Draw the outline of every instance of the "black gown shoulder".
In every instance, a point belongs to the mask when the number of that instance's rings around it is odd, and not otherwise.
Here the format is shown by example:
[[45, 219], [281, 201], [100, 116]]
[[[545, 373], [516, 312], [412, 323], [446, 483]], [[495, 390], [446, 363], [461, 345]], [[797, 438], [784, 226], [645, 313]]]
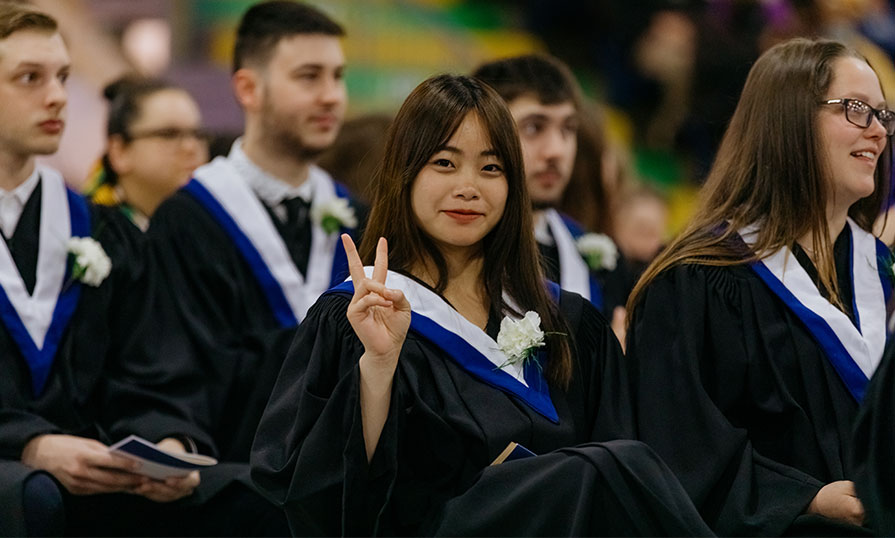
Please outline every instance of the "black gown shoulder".
[[[668, 269], [649, 284], [635, 309], [629, 333], [627, 350], [632, 369], [638, 436], [661, 456], [678, 477], [707, 523], [720, 535], [762, 534], [776, 535], [815, 523], [802, 513], [822, 486], [833, 481], [852, 479], [848, 464], [851, 426], [858, 406], [817, 343], [801, 322], [747, 265], [720, 267], [689, 263]], [[836, 533], [863, 532], [859, 528], [837, 528]]]

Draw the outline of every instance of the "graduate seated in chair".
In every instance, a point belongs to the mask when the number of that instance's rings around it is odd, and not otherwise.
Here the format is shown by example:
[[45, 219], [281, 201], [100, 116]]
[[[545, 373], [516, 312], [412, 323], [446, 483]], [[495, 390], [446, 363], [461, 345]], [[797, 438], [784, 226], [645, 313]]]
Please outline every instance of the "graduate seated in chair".
[[852, 429], [869, 381], [880, 361], [887, 338], [887, 303], [893, 288], [891, 253], [869, 231], [889, 193], [895, 113], [888, 109], [876, 72], [861, 55], [836, 41], [796, 39], [770, 48], [753, 66], [702, 193], [701, 207], [685, 229], [648, 268], [631, 297], [627, 348], [632, 367], [639, 438], [651, 446], [675, 472], [712, 530], [722, 535], [857, 535], [868, 534], [850, 463]]
[[[0, 3], [0, 177], [0, 229], [4, 238], [0, 248], [0, 388], [0, 535], [50, 535], [244, 533], [253, 529], [238, 526], [225, 510], [215, 513], [218, 500], [200, 503], [192, 494], [203, 487], [198, 472], [160, 482], [140, 474], [137, 462], [109, 452], [109, 444], [136, 433], [170, 451], [210, 450], [211, 440], [194, 421], [195, 398], [205, 393], [181, 389], [198, 386], [185, 355], [168, 354], [166, 335], [159, 332], [151, 310], [157, 289], [145, 262], [145, 250], [140, 233], [119, 211], [91, 205], [68, 188], [58, 172], [36, 164], [35, 156], [56, 152], [64, 128], [67, 97], [65, 84], [70, 68], [69, 55], [54, 19], [23, 4]], [[253, 492], [258, 506], [269, 506]]]
[[245, 134], [235, 142], [228, 156], [219, 157], [196, 171], [192, 180], [159, 207], [151, 220], [148, 236], [166, 282], [176, 300], [178, 313], [197, 351], [197, 367], [207, 375], [208, 404], [203, 414], [223, 460], [247, 463], [256, 428], [296, 328], [318, 296], [348, 275], [339, 233], [356, 233], [365, 213], [330, 175], [314, 164], [316, 158], [334, 142], [346, 109], [341, 26], [312, 6], [289, 1], [274, 1], [256, 4], [245, 13], [238, 28], [234, 56], [233, 90], [245, 114]]
[[570, 217], [557, 210], [570, 183], [578, 151], [579, 123], [589, 116], [581, 111], [582, 101], [578, 84], [568, 67], [558, 59], [544, 55], [534, 54], [503, 59], [483, 64], [472, 74], [494, 88], [506, 102], [516, 123], [522, 146], [528, 193], [533, 206], [534, 230], [545, 274], [564, 289], [578, 293], [588, 299], [609, 319], [622, 329], [624, 317], [623, 309], [634, 282], [629, 276], [624, 259], [620, 258], [616, 247], [608, 235], [592, 233]]
[[117, 207], [142, 231], [146, 232], [151, 217], [161, 203], [189, 181], [194, 170], [208, 160], [208, 137], [202, 129], [201, 117], [198, 105], [187, 91], [163, 80], [142, 78], [130, 75], [113, 82], [104, 89], [104, 95], [109, 103], [107, 123], [107, 150], [89, 181], [86, 191], [91, 201], [97, 204]]
[[[343, 235], [352, 278], [321, 296], [300, 326], [258, 430], [252, 454], [252, 476], [259, 488], [286, 510], [293, 533], [316, 535], [703, 535], [709, 533], [670, 471], [643, 443], [615, 440], [632, 434], [621, 349], [605, 320], [590, 302], [547, 281], [539, 264], [519, 142], [512, 117], [498, 93], [472, 77], [441, 75], [421, 83], [404, 102], [390, 130], [384, 160], [374, 180], [374, 199], [369, 224], [358, 254], [349, 236]], [[508, 454], [529, 456], [498, 463]]]

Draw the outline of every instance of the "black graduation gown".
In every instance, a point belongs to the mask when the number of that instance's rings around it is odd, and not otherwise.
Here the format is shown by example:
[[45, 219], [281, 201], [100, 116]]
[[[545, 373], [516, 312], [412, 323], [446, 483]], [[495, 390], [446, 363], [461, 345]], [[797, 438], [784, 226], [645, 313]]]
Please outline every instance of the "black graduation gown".
[[[823, 484], [854, 478], [849, 467], [851, 429], [859, 406], [811, 334], [785, 304], [746, 266], [720, 267], [685, 265], [668, 270], [649, 285], [636, 309], [628, 332], [627, 355], [632, 371], [639, 439], [651, 446], [675, 473], [708, 524], [720, 535], [780, 535], [786, 532], [841, 535], [866, 533], [865, 529], [802, 514]], [[836, 241], [837, 264], [849, 250], [849, 242]], [[840, 278], [840, 287], [851, 296], [849, 280]]]
[[[147, 233], [165, 282], [173, 297], [179, 317], [191, 339], [196, 355], [196, 368], [203, 373], [208, 396], [200, 412], [202, 424], [212, 435], [222, 460], [248, 463], [251, 444], [261, 415], [295, 332], [295, 327], [282, 327], [277, 321], [255, 276], [230, 237], [208, 211], [188, 193], [180, 190], [159, 207], [153, 217]], [[286, 242], [290, 251], [308, 246]], [[358, 215], [363, 216], [361, 209], [356, 207]]]
[[[32, 471], [19, 462], [28, 440], [43, 434], [67, 434], [91, 438], [109, 444], [133, 433], [155, 442], [172, 435], [189, 435], [205, 451], [211, 446], [211, 439], [194, 424], [192, 390], [198, 382], [181, 361], [186, 358], [168, 347], [151, 317], [156, 286], [151, 274], [146, 269], [144, 239], [130, 222], [115, 209], [90, 206], [91, 230], [113, 263], [111, 272], [98, 288], [84, 285], [73, 316], [63, 334], [45, 389], [38, 395], [33, 394], [30, 371], [23, 356], [4, 325], [0, 324], [0, 437], [0, 510], [21, 510], [21, 483]], [[25, 243], [36, 246], [40, 219], [39, 201], [36, 212], [25, 209], [13, 237], [23, 234], [31, 236]], [[20, 514], [0, 518], [0, 534], [22, 534]]]
[[[294, 534], [318, 535], [424, 535], [704, 534], [709, 533], [673, 476], [645, 445], [631, 440], [582, 445], [629, 435], [631, 422], [625, 394], [621, 350], [602, 316], [580, 296], [563, 292], [561, 304], [571, 329], [574, 375], [568, 390], [550, 389], [561, 422], [555, 424], [515, 398], [476, 379], [430, 342], [412, 331], [407, 335], [395, 377], [389, 414], [372, 461], [367, 463], [360, 412], [357, 362], [364, 349], [344, 316], [350, 299], [338, 294], [320, 298], [300, 327], [260, 425], [252, 454], [252, 476], [261, 491], [285, 508]], [[543, 456], [488, 466], [512, 440]]]
[[855, 479], [857, 492], [867, 512], [868, 524], [881, 536], [895, 536], [895, 461], [892, 456], [895, 452], [895, 399], [893, 395], [895, 384], [895, 346], [890, 340], [881, 363], [872, 379], [859, 413], [855, 429], [853, 459], [855, 466]]

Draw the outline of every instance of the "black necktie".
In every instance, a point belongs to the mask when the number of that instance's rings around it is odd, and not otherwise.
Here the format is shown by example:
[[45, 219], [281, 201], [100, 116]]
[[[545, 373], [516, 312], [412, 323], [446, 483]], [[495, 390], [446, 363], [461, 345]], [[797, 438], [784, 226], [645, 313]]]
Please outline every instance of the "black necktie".
[[39, 245], [39, 236], [41, 213], [41, 183], [38, 183], [24, 207], [14, 232], [10, 238], [3, 237], [10, 253], [29, 294], [33, 294], [36, 281], [36, 273]]
[[306, 277], [312, 238], [312, 232], [310, 218], [310, 203], [299, 197], [282, 200], [282, 205], [286, 211], [286, 222], [284, 226], [284, 239], [291, 256], [297, 268]]

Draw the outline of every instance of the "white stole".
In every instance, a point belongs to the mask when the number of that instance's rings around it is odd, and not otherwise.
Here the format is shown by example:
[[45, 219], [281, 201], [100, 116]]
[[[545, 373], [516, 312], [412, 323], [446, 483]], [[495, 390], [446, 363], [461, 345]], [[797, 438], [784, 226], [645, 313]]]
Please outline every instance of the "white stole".
[[[798, 262], [790, 249], [785, 247], [761, 259], [762, 263], [779, 282], [806, 308], [824, 320], [855, 363], [869, 380], [881, 360], [886, 341], [886, 313], [885, 297], [877, 267], [876, 238], [861, 228], [849, 218], [847, 222], [852, 234], [852, 259], [855, 314], [859, 322], [860, 332], [846, 315], [822, 296], [808, 274]], [[739, 234], [751, 248], [758, 226], [752, 225], [740, 230]]]
[[67, 243], [72, 234], [67, 190], [62, 176], [51, 168], [38, 166], [41, 184], [41, 213], [35, 287], [32, 295], [28, 295], [27, 289], [5, 242], [0, 240], [0, 283], [36, 347], [42, 349], [53, 317], [57, 301], [62, 290], [68, 255]]
[[[333, 260], [338, 234], [327, 234], [319, 223], [312, 222], [312, 238], [306, 278], [297, 269], [282, 238], [278, 232], [269, 214], [230, 160], [224, 157], [218, 157], [211, 162], [197, 169], [194, 177], [220, 204], [256, 249], [275, 280], [279, 283], [296, 320], [302, 320], [312, 304], [330, 285]], [[311, 208], [328, 203], [337, 196], [334, 183], [327, 173], [318, 167], [310, 166], [308, 181], [312, 182], [314, 195]]]
[[[499, 369], [513, 377], [518, 382], [527, 387], [529, 387], [524, 377], [522, 360], [514, 364], [507, 364], [508, 357], [501, 351], [498, 343], [484, 331], [461, 315], [441, 297], [433, 291], [410, 278], [395, 272], [388, 271], [385, 284], [389, 288], [401, 290], [411, 305], [413, 312], [426, 317], [436, 323], [447, 331], [456, 335], [466, 341], [493, 364], [495, 369]], [[373, 267], [364, 267], [367, 277], [372, 277]], [[504, 297], [505, 302], [510, 298]]]
[[577, 293], [589, 301], [591, 300], [591, 284], [589, 267], [578, 251], [576, 240], [572, 235], [559, 213], [553, 207], [542, 212], [557, 247], [560, 267], [560, 288]]

